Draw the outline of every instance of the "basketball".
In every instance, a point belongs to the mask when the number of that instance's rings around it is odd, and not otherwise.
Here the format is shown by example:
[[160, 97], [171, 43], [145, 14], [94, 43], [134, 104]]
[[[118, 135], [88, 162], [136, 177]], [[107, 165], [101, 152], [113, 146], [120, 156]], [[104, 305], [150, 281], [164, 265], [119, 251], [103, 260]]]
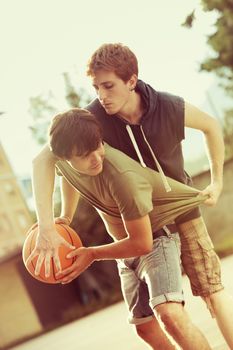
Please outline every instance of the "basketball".
[[[43, 261], [41, 268], [40, 273], [37, 277], [34, 273], [37, 260], [38, 256], [34, 257], [34, 259], [30, 262], [28, 266], [26, 266], [26, 262], [28, 257], [29, 257], [35, 246], [36, 239], [38, 231], [38, 226], [33, 225], [31, 229], [28, 231], [26, 239], [23, 246], [22, 255], [24, 264], [29, 273], [36, 279], [42, 282], [52, 284], [59, 283], [56, 278], [56, 273], [58, 272], [55, 266], [53, 259], [51, 259], [50, 264], [50, 277], [45, 277], [45, 267]], [[82, 243], [78, 235], [71, 227], [64, 224], [55, 224], [56, 231], [69, 243], [78, 248], [82, 246]], [[71, 250], [64, 245], [59, 246], [59, 256], [62, 270], [71, 266], [76, 259], [76, 257], [70, 258], [70, 259], [66, 257]]]

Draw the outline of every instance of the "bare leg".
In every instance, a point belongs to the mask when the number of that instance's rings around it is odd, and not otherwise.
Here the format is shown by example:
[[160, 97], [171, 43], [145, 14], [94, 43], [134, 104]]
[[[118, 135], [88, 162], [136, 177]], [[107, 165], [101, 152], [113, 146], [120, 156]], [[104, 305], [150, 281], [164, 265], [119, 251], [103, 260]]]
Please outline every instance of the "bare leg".
[[165, 329], [168, 333], [176, 342], [183, 350], [209, 350], [211, 349], [206, 339], [199, 329], [192, 323], [187, 313], [184, 309], [182, 305], [178, 303], [171, 302], [158, 305], [155, 309], [160, 318], [164, 325]]
[[143, 324], [137, 325], [136, 326], [136, 331], [139, 337], [149, 345], [151, 349], [156, 349], [156, 350], [160, 349], [167, 350], [173, 350], [177, 349], [177, 347], [171, 343], [164, 331], [162, 329], [157, 319], [155, 318]]
[[[209, 298], [203, 298], [207, 303], [208, 308], [210, 305], [218, 324], [218, 326], [230, 348], [233, 349], [233, 299], [223, 288], [221, 284], [221, 268], [219, 259], [214, 251], [212, 243], [203, 220], [201, 217], [178, 225], [180, 235], [183, 266], [190, 280], [192, 289], [194, 295], [209, 295]], [[205, 270], [205, 266], [209, 267]]]
[[233, 300], [232, 296], [228, 294], [225, 290], [221, 290], [221, 291], [214, 293], [209, 297], [214, 314], [215, 317], [219, 327], [230, 349], [233, 349]]

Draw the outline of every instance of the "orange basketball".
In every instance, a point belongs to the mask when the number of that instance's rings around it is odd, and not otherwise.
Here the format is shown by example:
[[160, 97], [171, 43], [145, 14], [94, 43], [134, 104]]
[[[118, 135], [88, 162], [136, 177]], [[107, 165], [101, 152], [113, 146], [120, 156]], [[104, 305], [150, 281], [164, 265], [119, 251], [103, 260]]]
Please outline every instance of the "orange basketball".
[[[38, 226], [33, 225], [31, 229], [28, 231], [28, 235], [24, 243], [22, 253], [23, 261], [26, 268], [31, 275], [38, 280], [43, 282], [48, 283], [54, 284], [58, 282], [55, 275], [57, 272], [53, 259], [51, 259], [50, 264], [50, 275], [47, 279], [45, 276], [45, 267], [43, 261], [41, 268], [40, 273], [37, 277], [34, 273], [36, 264], [38, 257], [37, 255], [30, 263], [29, 266], [26, 266], [26, 261], [29, 256], [33, 250], [35, 246], [36, 239], [38, 231]], [[64, 224], [55, 224], [55, 227], [58, 233], [67, 241], [74, 246], [78, 248], [82, 246], [82, 243], [77, 233], [70, 227]], [[62, 270], [71, 266], [76, 259], [76, 257], [70, 258], [65, 257], [71, 250], [64, 245], [59, 246], [59, 256], [61, 264]]]

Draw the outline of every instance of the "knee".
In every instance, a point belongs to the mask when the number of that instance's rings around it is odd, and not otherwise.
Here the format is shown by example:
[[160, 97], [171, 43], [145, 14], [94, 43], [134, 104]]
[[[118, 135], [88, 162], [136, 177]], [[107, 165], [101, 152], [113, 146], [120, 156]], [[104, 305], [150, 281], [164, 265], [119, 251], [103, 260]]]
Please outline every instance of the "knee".
[[187, 319], [186, 314], [182, 305], [183, 304], [175, 303], [163, 303], [165, 304], [158, 305], [156, 308], [156, 312], [158, 316], [161, 320], [164, 325], [166, 330], [170, 333], [171, 332], [173, 333], [183, 325], [187, 324]]
[[135, 326], [135, 329], [138, 336], [145, 340], [152, 337], [156, 335], [158, 331], [158, 328], [160, 328], [160, 326], [156, 319], [153, 319], [148, 322], [141, 324]]
[[137, 334], [140, 338], [144, 339], [148, 337], [148, 330], [144, 327], [141, 326], [143, 325], [136, 325], [135, 328], [135, 330]]

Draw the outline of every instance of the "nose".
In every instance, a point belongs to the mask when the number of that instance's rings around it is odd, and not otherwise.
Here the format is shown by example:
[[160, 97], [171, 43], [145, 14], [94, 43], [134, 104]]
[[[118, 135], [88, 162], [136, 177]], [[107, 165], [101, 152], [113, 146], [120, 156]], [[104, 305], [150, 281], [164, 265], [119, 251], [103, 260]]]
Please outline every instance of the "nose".
[[104, 102], [104, 101], [106, 98], [106, 91], [104, 89], [100, 88], [99, 87], [98, 94], [99, 100]]
[[95, 164], [100, 162], [102, 160], [102, 156], [101, 156], [100, 152], [96, 151], [92, 153], [91, 164], [95, 165]]

